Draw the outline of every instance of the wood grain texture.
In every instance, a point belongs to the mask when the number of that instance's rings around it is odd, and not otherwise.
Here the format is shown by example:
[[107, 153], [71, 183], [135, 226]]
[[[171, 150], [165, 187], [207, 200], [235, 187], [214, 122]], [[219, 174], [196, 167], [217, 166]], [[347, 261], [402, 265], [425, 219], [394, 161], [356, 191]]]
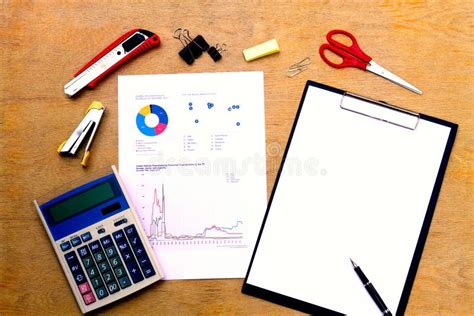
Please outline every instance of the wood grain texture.
[[[372, 1], [369, 5], [364, 1], [149, 1], [0, 1], [0, 314], [80, 314], [31, 201], [51, 189], [88, 172], [80, 167], [78, 159], [64, 159], [57, 156], [55, 149], [81, 119], [85, 108], [93, 99], [101, 101], [109, 108], [95, 141], [89, 170], [95, 170], [108, 164], [118, 164], [117, 115], [117, 75], [259, 70], [265, 71], [265, 101], [268, 177], [268, 193], [271, 190], [292, 123], [305, 82], [310, 79], [402, 106], [459, 124], [459, 130], [407, 310], [406, 315], [474, 315], [473, 266], [473, 202], [474, 174], [473, 159], [474, 51], [473, 22], [473, 1]], [[102, 310], [104, 314], [291, 314], [296, 312], [240, 293], [242, 279], [231, 280], [171, 281], [161, 282], [144, 291]], [[71, 79], [74, 72], [119, 35], [135, 27], [147, 28], [162, 36], [162, 46], [123, 66], [92, 90], [85, 91], [78, 98], [68, 99], [63, 92], [63, 85]], [[324, 64], [316, 53], [327, 32], [334, 28], [349, 30], [358, 37], [360, 46], [380, 64], [423, 90], [424, 95], [418, 96], [374, 75], [354, 69], [335, 70]], [[187, 27], [195, 34], [203, 34], [210, 43], [225, 42], [229, 49], [218, 64], [203, 55], [191, 68], [178, 58], [179, 43], [170, 36], [176, 27]], [[250, 63], [244, 62], [241, 50], [274, 37], [278, 39], [282, 52]], [[291, 79], [286, 78], [287, 66], [307, 56], [314, 60], [309, 70]]]

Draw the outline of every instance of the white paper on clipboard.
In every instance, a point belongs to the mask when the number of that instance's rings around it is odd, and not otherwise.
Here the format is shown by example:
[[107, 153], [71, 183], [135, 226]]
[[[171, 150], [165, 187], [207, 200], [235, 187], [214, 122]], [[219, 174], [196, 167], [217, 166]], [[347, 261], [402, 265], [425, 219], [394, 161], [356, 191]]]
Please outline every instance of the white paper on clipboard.
[[[266, 293], [274, 293], [286, 296], [285, 300], [297, 300], [349, 315], [380, 315], [379, 311], [354, 271], [349, 258], [358, 263], [392, 312], [396, 314], [406, 282], [440, 170], [447, 150], [448, 156], [454, 139], [453, 126], [441, 124], [412, 112], [400, 113], [399, 108], [376, 110], [373, 103], [338, 92], [319, 84], [309, 84], [290, 141], [284, 164], [274, 189], [262, 231], [244, 284], [243, 293], [254, 294], [245, 289], [248, 285]], [[317, 170], [304, 168], [298, 174], [293, 166], [299, 162], [304, 166], [309, 161], [317, 161]]]

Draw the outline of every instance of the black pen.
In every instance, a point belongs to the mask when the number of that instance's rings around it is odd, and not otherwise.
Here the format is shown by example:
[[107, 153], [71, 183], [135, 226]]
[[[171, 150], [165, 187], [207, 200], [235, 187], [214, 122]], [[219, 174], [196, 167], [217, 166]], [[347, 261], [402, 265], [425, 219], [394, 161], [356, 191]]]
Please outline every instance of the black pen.
[[388, 308], [385, 304], [373, 285], [367, 278], [358, 265], [351, 259], [350, 259], [355, 271], [366, 289], [371, 297], [379, 308], [383, 315], [392, 316], [392, 314]]

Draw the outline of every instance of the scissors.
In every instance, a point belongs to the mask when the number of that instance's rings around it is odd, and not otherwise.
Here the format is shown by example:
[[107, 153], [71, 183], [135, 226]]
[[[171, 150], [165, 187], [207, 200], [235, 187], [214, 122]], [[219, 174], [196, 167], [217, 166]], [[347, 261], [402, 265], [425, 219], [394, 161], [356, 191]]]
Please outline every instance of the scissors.
[[[394, 74], [381, 66], [374, 62], [372, 58], [363, 52], [359, 46], [355, 37], [349, 32], [342, 30], [331, 30], [326, 37], [328, 42], [320, 46], [319, 52], [321, 57], [326, 63], [332, 67], [337, 68], [353, 67], [363, 70], [369, 71], [393, 82], [409, 90], [418, 94], [422, 94], [422, 91]], [[333, 39], [335, 34], [341, 34], [350, 38], [352, 42], [352, 46], [347, 46]], [[342, 62], [338, 64], [331, 62], [325, 55], [325, 50], [329, 50], [342, 58]]]

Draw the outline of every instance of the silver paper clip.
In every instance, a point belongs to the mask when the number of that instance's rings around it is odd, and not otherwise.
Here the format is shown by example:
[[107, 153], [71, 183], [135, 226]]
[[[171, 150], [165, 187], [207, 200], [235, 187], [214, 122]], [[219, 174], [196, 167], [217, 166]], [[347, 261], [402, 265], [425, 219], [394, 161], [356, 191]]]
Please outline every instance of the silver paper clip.
[[57, 150], [58, 153], [63, 156], [74, 156], [87, 135], [89, 135], [89, 140], [85, 149], [84, 155], [82, 159], [81, 164], [83, 167], [87, 167], [87, 163], [90, 156], [90, 148], [94, 137], [106, 108], [102, 104], [101, 102], [95, 101], [87, 108], [85, 116], [78, 126], [67, 140], [60, 144]]
[[379, 101], [358, 95], [346, 91], [341, 98], [340, 108], [368, 117], [408, 129], [412, 130], [416, 129], [420, 119], [420, 114], [389, 104], [383, 101]]
[[309, 57], [307, 57], [302, 60], [296, 63], [291, 65], [288, 69], [288, 76], [289, 78], [293, 77], [307, 69], [311, 63], [311, 58]]

